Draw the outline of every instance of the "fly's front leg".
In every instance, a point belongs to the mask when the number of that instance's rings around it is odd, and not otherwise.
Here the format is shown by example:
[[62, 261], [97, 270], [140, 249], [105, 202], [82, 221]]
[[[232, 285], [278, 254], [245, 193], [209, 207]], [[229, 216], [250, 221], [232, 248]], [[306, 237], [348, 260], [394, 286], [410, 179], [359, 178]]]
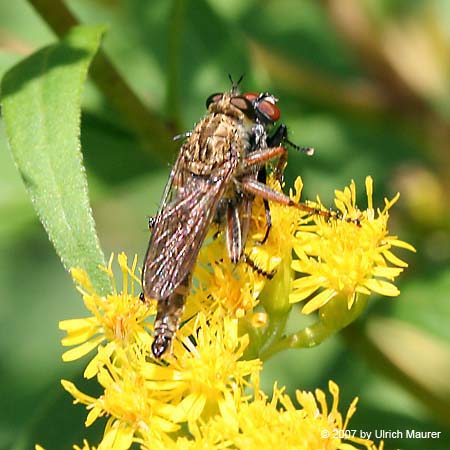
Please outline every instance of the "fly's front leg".
[[173, 293], [166, 298], [159, 299], [157, 305], [157, 313], [154, 328], [154, 340], [152, 344], [152, 352], [154, 357], [158, 359], [170, 348], [176, 332], [179, 328], [181, 317], [184, 311], [185, 301], [190, 289], [190, 274], [184, 278], [182, 283], [177, 287]]
[[281, 146], [277, 146], [275, 147], [271, 147], [260, 149], [249, 154], [243, 161], [243, 166], [244, 172], [250, 169], [255, 166], [260, 167], [264, 165], [268, 162], [277, 158], [287, 158], [287, 151], [285, 147]]
[[[307, 147], [299, 146], [294, 143], [288, 139], [288, 130], [285, 124], [280, 124], [272, 134], [272, 135], [268, 137], [266, 141], [268, 147], [276, 147], [284, 144], [298, 151], [305, 153], [309, 156], [314, 155], [314, 149], [311, 147]], [[283, 178], [284, 170], [286, 166], [287, 160], [287, 150], [284, 154], [280, 155], [279, 160], [275, 169], [275, 174], [278, 181], [282, 182]]]
[[[280, 124], [273, 134], [267, 138], [267, 143], [268, 147], [275, 147], [279, 146], [283, 141], [287, 139], [287, 128], [285, 124]], [[287, 163], [287, 154], [286, 148], [284, 153], [280, 155], [278, 162], [275, 169], [275, 176], [278, 181], [282, 184], [284, 171]]]

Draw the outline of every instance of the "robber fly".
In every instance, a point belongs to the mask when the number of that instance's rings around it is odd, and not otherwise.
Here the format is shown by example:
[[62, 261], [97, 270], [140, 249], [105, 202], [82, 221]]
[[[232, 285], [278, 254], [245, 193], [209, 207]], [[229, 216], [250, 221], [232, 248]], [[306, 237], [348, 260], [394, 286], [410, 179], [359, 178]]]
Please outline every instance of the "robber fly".
[[153, 355], [158, 359], [167, 351], [178, 329], [186, 298], [190, 288], [191, 272], [211, 223], [219, 218], [224, 218], [227, 253], [231, 261], [235, 263], [242, 259], [248, 234], [253, 200], [257, 196], [264, 200], [267, 222], [266, 240], [271, 225], [268, 201], [296, 207], [316, 214], [316, 209], [292, 201], [289, 196], [272, 189], [265, 184], [267, 163], [276, 162], [275, 172], [280, 178], [287, 159], [286, 145], [311, 153], [313, 149], [298, 147], [288, 140], [287, 127], [283, 124], [273, 127], [280, 117], [280, 111], [276, 105], [278, 99], [269, 93], [239, 93], [238, 86], [242, 78], [236, 83], [232, 83], [231, 92], [211, 94], [206, 103], [208, 113], [186, 137], [172, 170], [164, 192], [160, 208], [151, 225], [151, 235], [142, 272], [143, 299], [148, 302], [151, 298], [157, 300], [157, 312], [154, 329]]

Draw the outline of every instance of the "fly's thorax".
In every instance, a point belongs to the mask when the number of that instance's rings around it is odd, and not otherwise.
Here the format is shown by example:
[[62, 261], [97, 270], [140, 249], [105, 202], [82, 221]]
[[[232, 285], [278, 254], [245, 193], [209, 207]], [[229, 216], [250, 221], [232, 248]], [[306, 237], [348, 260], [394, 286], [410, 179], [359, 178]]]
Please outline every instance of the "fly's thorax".
[[184, 157], [185, 166], [192, 174], [199, 175], [210, 175], [215, 168], [228, 164], [235, 166], [246, 154], [248, 150], [251, 130], [251, 126], [246, 124], [243, 117], [239, 118], [221, 113], [214, 113], [208, 115], [200, 121], [194, 129], [191, 135], [184, 145], [182, 150]]

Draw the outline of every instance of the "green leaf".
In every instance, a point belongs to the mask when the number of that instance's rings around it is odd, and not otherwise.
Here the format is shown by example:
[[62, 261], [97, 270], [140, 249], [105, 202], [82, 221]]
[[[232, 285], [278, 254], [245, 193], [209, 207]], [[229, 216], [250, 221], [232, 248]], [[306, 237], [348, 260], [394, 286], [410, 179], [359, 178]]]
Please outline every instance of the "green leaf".
[[89, 66], [99, 46], [104, 27], [96, 26], [82, 26], [73, 28], [63, 40], [38, 51], [15, 66], [2, 79], [2, 111], [11, 152], [40, 219], [66, 269], [73, 267], [80, 267], [87, 271], [95, 288], [104, 293], [111, 291], [109, 278], [99, 268], [100, 264], [105, 265], [105, 259], [99, 243], [89, 202], [86, 176], [79, 141], [82, 90]]

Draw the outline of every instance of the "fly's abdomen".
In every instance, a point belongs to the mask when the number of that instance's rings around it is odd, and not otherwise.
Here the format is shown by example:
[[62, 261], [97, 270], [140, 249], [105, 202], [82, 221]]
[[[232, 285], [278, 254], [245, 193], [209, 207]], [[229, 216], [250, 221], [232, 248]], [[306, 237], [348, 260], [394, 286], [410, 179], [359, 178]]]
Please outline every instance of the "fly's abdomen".
[[184, 311], [185, 301], [188, 294], [190, 283], [190, 275], [188, 275], [173, 293], [166, 298], [159, 300], [157, 306], [157, 313], [154, 326], [154, 340], [152, 344], [152, 353], [156, 358], [160, 358], [171, 346], [175, 335], [179, 327], [182, 315]]

